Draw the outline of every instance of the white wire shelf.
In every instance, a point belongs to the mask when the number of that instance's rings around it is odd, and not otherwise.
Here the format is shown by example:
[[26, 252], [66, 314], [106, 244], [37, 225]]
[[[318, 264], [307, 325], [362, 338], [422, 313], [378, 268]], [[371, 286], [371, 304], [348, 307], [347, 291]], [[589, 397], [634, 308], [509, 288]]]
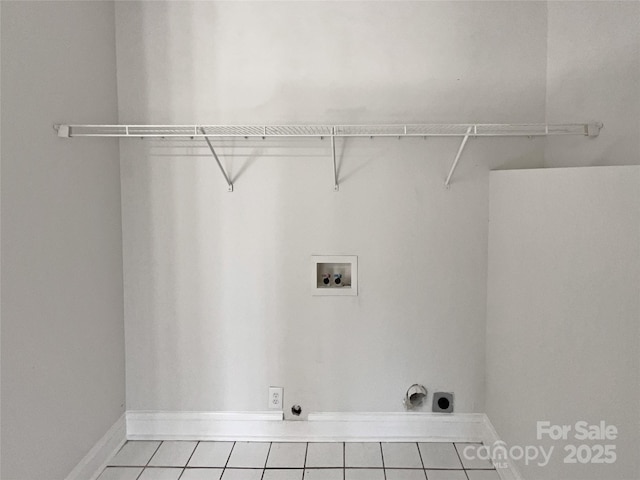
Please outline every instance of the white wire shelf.
[[531, 137], [571, 135], [576, 136], [597, 137], [602, 127], [602, 123], [570, 123], [566, 124], [411, 124], [369, 125], [89, 125], [53, 124], [58, 136], [63, 138], [80, 137], [151, 138], [172, 138], [177, 137], [204, 138], [228, 186], [228, 191], [233, 191], [233, 184], [208, 138], [253, 137], [269, 138], [274, 137], [329, 137], [331, 141], [335, 191], [339, 190], [335, 145], [335, 138], [363, 137], [462, 137], [462, 141], [444, 183], [448, 187], [468, 139], [472, 137]]
[[344, 137], [429, 137], [463, 137], [468, 135], [475, 137], [572, 135], [597, 136], [602, 124], [574, 123], [576, 124], [406, 124], [384, 125], [63, 125], [57, 124], [53, 126], [61, 137], [204, 137]]

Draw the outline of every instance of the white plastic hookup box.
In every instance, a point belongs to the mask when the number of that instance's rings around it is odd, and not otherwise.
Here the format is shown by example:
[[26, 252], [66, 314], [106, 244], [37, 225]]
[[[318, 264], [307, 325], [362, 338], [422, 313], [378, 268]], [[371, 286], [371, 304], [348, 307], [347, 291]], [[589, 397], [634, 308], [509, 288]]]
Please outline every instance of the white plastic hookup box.
[[358, 272], [357, 256], [353, 255], [312, 255], [312, 295], [327, 296], [333, 295], [346, 296], [356, 296], [358, 292], [357, 284]]

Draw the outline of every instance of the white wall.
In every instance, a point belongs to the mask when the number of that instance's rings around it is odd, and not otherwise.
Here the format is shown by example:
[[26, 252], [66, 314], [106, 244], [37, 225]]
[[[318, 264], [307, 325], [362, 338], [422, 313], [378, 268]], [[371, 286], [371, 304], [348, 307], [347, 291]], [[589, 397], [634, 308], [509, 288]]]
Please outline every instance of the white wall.
[[118, 144], [106, 139], [65, 141], [56, 137], [51, 125], [55, 122], [117, 122], [115, 66], [114, 3], [107, 2], [1, 2], [2, 93], [1, 199], [2, 211], [2, 350], [2, 438], [1, 479], [6, 480], [63, 479], [124, 411], [124, 350], [121, 227]]
[[598, 138], [587, 141], [578, 137], [566, 138], [557, 137], [548, 139], [545, 155], [546, 165], [555, 167], [570, 166], [640, 164], [640, 1], [612, 1], [608, 2], [588, 1], [550, 1], [548, 5], [548, 34], [547, 93], [546, 116], [549, 123], [600, 121], [605, 124]]
[[[341, 191], [333, 192], [329, 141], [265, 141], [252, 139], [215, 143], [235, 182], [236, 191], [229, 194], [204, 142], [121, 141], [128, 410], [264, 410], [268, 385], [283, 385], [286, 407], [299, 402], [305, 411], [397, 411], [407, 387], [415, 382], [456, 393], [457, 411], [484, 411], [484, 341], [489, 168], [541, 166], [544, 143], [524, 139], [471, 141], [449, 192], [441, 186], [460, 140], [351, 140], [339, 143]], [[546, 4], [530, 2], [116, 2], [119, 116], [121, 122], [232, 123], [541, 122], [544, 118], [546, 71]], [[336, 298], [310, 296], [309, 256], [313, 254], [358, 254], [360, 296]]]
[[[519, 465], [526, 480], [579, 480], [591, 479], [628, 480], [638, 478], [640, 463], [637, 453], [640, 442], [640, 297], [640, 166], [491, 172], [490, 196], [489, 263], [487, 330], [487, 390], [486, 411], [501, 437], [510, 445], [556, 446], [551, 463], [545, 468]], [[554, 424], [572, 425], [581, 420], [597, 425], [601, 421], [617, 426], [620, 436], [616, 441], [584, 442], [571, 438], [568, 442], [536, 439], [536, 421], [549, 421]], [[616, 444], [617, 461], [614, 465], [568, 465], [563, 463], [566, 443]]]

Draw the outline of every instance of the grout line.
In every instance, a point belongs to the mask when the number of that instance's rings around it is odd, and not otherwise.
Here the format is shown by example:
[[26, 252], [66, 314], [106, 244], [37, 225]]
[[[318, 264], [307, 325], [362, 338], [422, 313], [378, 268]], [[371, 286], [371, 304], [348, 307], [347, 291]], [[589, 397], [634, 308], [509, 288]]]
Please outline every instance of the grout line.
[[158, 446], [151, 457], [149, 459], [146, 465], [145, 464], [145, 468], [149, 465], [151, 461], [164, 442], [165, 441], [160, 441], [159, 445]]
[[453, 446], [454, 444], [454, 450], [455, 450], [461, 465], [462, 465], [463, 470], [465, 468], [461, 458], [460, 455], [459, 451], [458, 451], [456, 443], [454, 441]]
[[454, 451], [455, 450], [461, 465], [464, 470], [463, 469], [466, 478], [469, 480], [468, 473], [467, 475], [466, 469], [463, 463], [457, 448], [457, 446], [455, 442], [453, 442], [454, 447]]
[[223, 468], [223, 473], [222, 471], [221, 477], [224, 475], [224, 471], [225, 472], [232, 454], [234, 448], [236, 444], [235, 440], [228, 455], [227, 459]]
[[[351, 470], [382, 470], [384, 467], [376, 466], [361, 466], [357, 467], [347, 467]], [[268, 468], [265, 470], [285, 470], [289, 471], [302, 470], [302, 467], [286, 467], [280, 466]], [[308, 470], [320, 471], [327, 470], [340, 470], [343, 468], [334, 466], [332, 467], [307, 467]], [[263, 467], [227, 467], [227, 470], [263, 470]], [[399, 469], [404, 470], [420, 471], [424, 469], [417, 467], [387, 467], [388, 469], [395, 470]], [[209, 469], [213, 470], [217, 469], [221, 470], [223, 467], [201, 466], [196, 467], [186, 467], [189, 469]], [[460, 471], [463, 469], [445, 468], [430, 468], [427, 470], [442, 471]], [[148, 469], [177, 468], [184, 468], [173, 466], [174, 467], [161, 466], [149, 466]], [[493, 469], [469, 469], [469, 471], [493, 471]], [[123, 466], [112, 466], [108, 468], [120, 468]], [[138, 466], [134, 468], [142, 468], [143, 467]], [[133, 468], [129, 466], [125, 468]]]
[[224, 466], [223, 469], [226, 469], [228, 465], [230, 459], [234, 448], [235, 448], [236, 442], [234, 441]]
[[416, 448], [417, 446], [419, 456], [421, 461], [422, 467], [424, 470], [425, 468], [424, 461], [423, 461], [421, 453], [418, 442], [416, 442]]
[[149, 464], [151, 460], [155, 455], [163, 443], [161, 440], [158, 446], [143, 468], [139, 475], [136, 478], [136, 480], [138, 480], [142, 475], [144, 471]]
[[418, 450], [418, 453], [420, 458], [423, 471], [425, 475], [425, 479], [428, 480], [426, 472], [426, 470], [419, 446], [418, 442], [415, 443], [415, 444]]
[[106, 465], [103, 466], [97, 478], [98, 478], [105, 473], [106, 469], [110, 467], [109, 463], [111, 462], [130, 441], [131, 440], [125, 440], [125, 441], [121, 447], [111, 456], [107, 459]]
[[308, 455], [309, 442], [306, 442], [305, 455], [304, 461], [303, 465], [302, 478], [301, 480], [305, 480], [304, 479], [306, 468], [307, 455]]
[[189, 463], [195, 452], [200, 442], [201, 441], [197, 441], [195, 446], [183, 468], [181, 473], [177, 480], [180, 480], [186, 470], [187, 466]]
[[263, 469], [261, 477], [261, 480], [263, 479], [265, 474], [269, 457], [273, 442], [269, 442], [269, 449], [265, 460]]
[[263, 469], [266, 469], [270, 453], [273, 443], [274, 442], [269, 442], [269, 447], [267, 455], [265, 459], [264, 465]]
[[343, 480], [346, 480], [346, 442], [342, 442], [343, 448], [343, 465], [342, 469], [343, 471]]

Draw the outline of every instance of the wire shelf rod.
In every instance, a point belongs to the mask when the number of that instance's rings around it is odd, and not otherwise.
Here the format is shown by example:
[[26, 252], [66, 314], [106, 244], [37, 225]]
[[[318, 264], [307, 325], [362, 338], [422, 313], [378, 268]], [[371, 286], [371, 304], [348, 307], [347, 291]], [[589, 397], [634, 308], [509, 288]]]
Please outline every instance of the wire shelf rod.
[[334, 191], [339, 191], [339, 182], [336, 158], [336, 138], [379, 137], [461, 137], [462, 140], [444, 183], [448, 187], [469, 138], [492, 137], [538, 137], [571, 135], [578, 136], [597, 137], [604, 126], [601, 122], [589, 123], [545, 124], [532, 123], [516, 124], [411, 124], [349, 125], [94, 125], [53, 124], [54, 128], [60, 138], [83, 137], [143, 138], [174, 138], [179, 137], [204, 138], [228, 186], [228, 191], [233, 192], [233, 184], [221, 163], [210, 141], [212, 137], [220, 139], [242, 137], [247, 138], [330, 138], [333, 164], [334, 182]]
[[117, 137], [121, 138], [170, 137], [338, 137], [464, 137], [469, 135], [468, 131], [471, 127], [471, 137], [495, 137], [518, 136], [532, 137], [565, 135], [598, 136], [602, 123], [571, 123], [569, 124], [409, 124], [387, 125], [206, 125], [78, 125], [57, 124], [53, 126], [60, 137]]

